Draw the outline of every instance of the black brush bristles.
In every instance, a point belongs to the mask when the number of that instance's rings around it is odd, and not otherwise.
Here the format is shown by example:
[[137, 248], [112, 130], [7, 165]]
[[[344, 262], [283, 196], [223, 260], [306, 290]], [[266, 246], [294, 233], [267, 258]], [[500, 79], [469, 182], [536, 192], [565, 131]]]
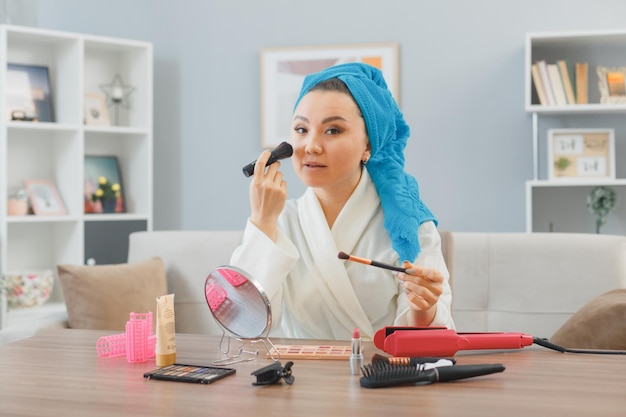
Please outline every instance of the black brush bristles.
[[381, 362], [376, 362], [371, 364], [366, 365], [361, 368], [363, 375], [360, 379], [360, 386], [368, 388], [374, 388], [387, 387], [412, 384], [428, 384], [437, 381], [436, 370], [425, 370], [421, 367], [406, 365], [400, 365]]
[[274, 160], [279, 160], [291, 157], [293, 154], [293, 147], [287, 142], [283, 142], [271, 151], [271, 157], [269, 162], [268, 160], [268, 165], [276, 161]]

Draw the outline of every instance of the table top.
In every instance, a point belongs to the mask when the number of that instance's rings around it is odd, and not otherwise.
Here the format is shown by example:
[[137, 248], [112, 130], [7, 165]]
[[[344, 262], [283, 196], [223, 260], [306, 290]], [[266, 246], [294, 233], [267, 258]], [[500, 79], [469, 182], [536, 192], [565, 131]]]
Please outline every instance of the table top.
[[[95, 346], [98, 338], [113, 333], [100, 331], [63, 329], [42, 332], [35, 336], [0, 347], [0, 414], [14, 416], [62, 415], [67, 416], [183, 416], [232, 415], [236, 416], [275, 415], [287, 416], [316, 415], [338, 416], [342, 415], [378, 416], [409, 412], [423, 416], [530, 416], [623, 416], [626, 409], [626, 356], [559, 353], [537, 346], [507, 351], [462, 352], [456, 356], [457, 364], [501, 363], [507, 366], [505, 372], [460, 381], [427, 385], [371, 389], [360, 387], [359, 376], [351, 375], [348, 360], [293, 359], [294, 385], [253, 386], [252, 372], [273, 362], [261, 354], [253, 361], [231, 365], [237, 373], [208, 385], [143, 379], [143, 373], [156, 368], [154, 360], [138, 364], [128, 363], [125, 357], [98, 358]], [[219, 350], [220, 336], [177, 334], [177, 363], [210, 365], [212, 361], [223, 357]], [[322, 344], [319, 340], [312, 341], [273, 339], [274, 344]], [[364, 344], [366, 364], [377, 350], [369, 343]], [[330, 344], [345, 345], [347, 341], [325, 341]]]

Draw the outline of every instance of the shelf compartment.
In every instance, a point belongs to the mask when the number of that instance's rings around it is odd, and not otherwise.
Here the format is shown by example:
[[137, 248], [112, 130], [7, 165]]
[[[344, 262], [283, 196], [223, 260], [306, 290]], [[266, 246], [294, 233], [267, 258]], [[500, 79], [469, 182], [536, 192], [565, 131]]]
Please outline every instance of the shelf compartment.
[[8, 189], [22, 187], [24, 179], [46, 179], [51, 180], [55, 183], [69, 215], [77, 215], [82, 209], [82, 200], [79, 193], [80, 185], [77, 179], [81, 173], [79, 163], [81, 152], [80, 142], [78, 132], [70, 130], [24, 129], [12, 129], [10, 136], [7, 141], [7, 152], [12, 157], [7, 159], [6, 183]]
[[[6, 49], [6, 62], [11, 63], [47, 66], [49, 71], [50, 83], [53, 106], [54, 119], [56, 123], [78, 124], [80, 120], [81, 93], [79, 83], [75, 82], [80, 79], [80, 43], [77, 38], [61, 32], [56, 32], [33, 30], [26, 28], [8, 26], [2, 33], [4, 37], [3, 42]], [[3, 74], [3, 83], [6, 83], [6, 78]]]
[[101, 85], [111, 83], [117, 73], [125, 85], [133, 86], [133, 91], [128, 97], [128, 108], [121, 107], [117, 113], [118, 121], [114, 123], [115, 118], [113, 106], [108, 106], [109, 118], [112, 125], [145, 129], [149, 129], [152, 123], [151, 117], [152, 103], [152, 66], [152, 49], [147, 44], [138, 42], [121, 42], [107, 38], [90, 37], [85, 40], [84, 47], [84, 93], [102, 93]]
[[7, 238], [4, 243], [5, 247], [7, 264], [3, 266], [3, 270], [36, 269], [56, 269], [56, 265], [60, 263], [69, 263], [78, 264], [82, 263], [83, 244], [82, 246], [83, 231], [80, 222], [76, 221], [61, 222], [57, 221], [45, 222], [10, 223], [7, 226]]
[[595, 233], [595, 217], [587, 207], [587, 197], [593, 188], [600, 186], [606, 186], [616, 190], [617, 204], [613, 211], [607, 218], [607, 222], [601, 229], [602, 234], [613, 234], [626, 235], [626, 205], [620, 203], [626, 200], [626, 180], [615, 180], [613, 181], [562, 182], [556, 181], [529, 181], [526, 185], [527, 217], [527, 232], [561, 232], [584, 233]]
[[[606, 31], [560, 32], [552, 33], [529, 33], [526, 38], [526, 55], [525, 76], [526, 80], [525, 101], [527, 111], [552, 113], [573, 112], [579, 111], [588, 112], [626, 112], [626, 105], [608, 105], [600, 104], [600, 95], [596, 70], [597, 66], [617, 67], [626, 66], [626, 31], [618, 30], [608, 30]], [[577, 62], [588, 62], [588, 92], [589, 104], [585, 105], [555, 106], [545, 106], [539, 105], [538, 101], [532, 101], [534, 96], [531, 74], [531, 65], [540, 60], [544, 60], [549, 63], [553, 63], [561, 59], [567, 60], [572, 66]]]
[[150, 143], [146, 135], [138, 134], [118, 133], [114, 131], [85, 132], [85, 138], [84, 155], [103, 156], [113, 155], [117, 156], [120, 167], [125, 200], [126, 213], [132, 214], [147, 215], [151, 210], [152, 195], [150, 191], [152, 187], [151, 181], [151, 160], [147, 157], [151, 154]]

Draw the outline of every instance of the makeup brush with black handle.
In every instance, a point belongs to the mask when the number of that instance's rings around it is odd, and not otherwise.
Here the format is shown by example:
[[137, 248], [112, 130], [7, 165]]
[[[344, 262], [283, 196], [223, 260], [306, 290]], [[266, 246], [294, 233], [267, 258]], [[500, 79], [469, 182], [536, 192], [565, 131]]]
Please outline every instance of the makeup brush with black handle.
[[[293, 153], [293, 149], [291, 145], [287, 142], [283, 142], [271, 151], [271, 155], [266, 164], [268, 166], [279, 160], [291, 157]], [[254, 172], [255, 165], [257, 161], [256, 160], [243, 167], [243, 172], [246, 177], [253, 176]]]

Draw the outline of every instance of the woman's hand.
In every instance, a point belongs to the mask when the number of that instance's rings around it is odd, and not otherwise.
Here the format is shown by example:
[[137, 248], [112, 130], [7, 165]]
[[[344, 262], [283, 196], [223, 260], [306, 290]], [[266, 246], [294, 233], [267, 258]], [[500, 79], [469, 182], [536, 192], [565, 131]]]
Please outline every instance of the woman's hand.
[[408, 322], [410, 326], [428, 326], [434, 319], [439, 298], [443, 291], [443, 286], [444, 278], [440, 271], [432, 268], [427, 268], [405, 261], [402, 266], [406, 269], [406, 273], [399, 273], [398, 277], [403, 283], [407, 296], [408, 304], [410, 308], [408, 316]]
[[261, 153], [255, 164], [254, 173], [250, 186], [250, 195], [251, 213], [250, 220], [254, 224], [271, 239], [275, 242], [277, 235], [277, 220], [285, 205], [287, 194], [287, 188], [286, 183], [283, 179], [283, 174], [279, 170], [280, 166], [280, 162], [276, 162], [272, 164], [266, 169], [266, 164], [271, 154], [267, 149]]

